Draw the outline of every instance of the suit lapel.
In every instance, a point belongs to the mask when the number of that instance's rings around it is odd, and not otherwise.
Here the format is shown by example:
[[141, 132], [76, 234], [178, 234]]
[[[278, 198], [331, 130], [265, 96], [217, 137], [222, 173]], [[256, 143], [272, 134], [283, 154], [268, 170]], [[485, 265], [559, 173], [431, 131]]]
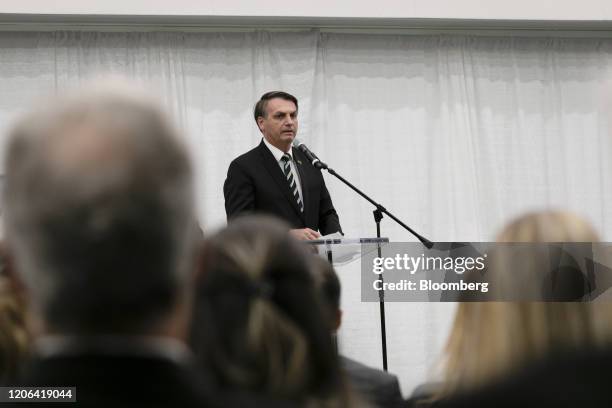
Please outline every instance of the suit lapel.
[[299, 209], [297, 202], [279, 165], [272, 154], [262, 141], [259, 146], [259, 151], [264, 165], [266, 169], [294, 210], [303, 220], [305, 215]]

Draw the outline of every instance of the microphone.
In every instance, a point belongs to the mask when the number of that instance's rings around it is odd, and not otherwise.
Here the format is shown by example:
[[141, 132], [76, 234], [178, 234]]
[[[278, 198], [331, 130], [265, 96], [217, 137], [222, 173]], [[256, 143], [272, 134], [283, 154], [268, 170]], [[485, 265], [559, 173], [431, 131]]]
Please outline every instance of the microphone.
[[301, 141], [297, 138], [295, 138], [292, 143], [294, 147], [301, 151], [307, 158], [315, 168], [320, 169], [326, 169], [329, 167], [323, 162]]

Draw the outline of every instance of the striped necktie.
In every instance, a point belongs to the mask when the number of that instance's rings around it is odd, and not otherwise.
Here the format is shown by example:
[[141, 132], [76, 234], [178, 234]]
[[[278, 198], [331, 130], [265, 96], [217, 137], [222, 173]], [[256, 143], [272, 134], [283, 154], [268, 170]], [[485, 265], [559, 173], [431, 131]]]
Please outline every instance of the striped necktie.
[[291, 156], [286, 152], [281, 159], [283, 163], [283, 168], [284, 174], [288, 182], [290, 189], [292, 192], [300, 210], [300, 213], [304, 211], [303, 203], [299, 193], [298, 187], [293, 175], [290, 162], [291, 162]]

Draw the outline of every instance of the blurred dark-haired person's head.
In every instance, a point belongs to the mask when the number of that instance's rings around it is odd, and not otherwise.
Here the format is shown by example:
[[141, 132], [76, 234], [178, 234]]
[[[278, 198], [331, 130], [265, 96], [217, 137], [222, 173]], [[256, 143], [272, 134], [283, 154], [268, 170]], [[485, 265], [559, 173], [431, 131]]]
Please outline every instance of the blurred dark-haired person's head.
[[[185, 385], [175, 381], [173, 367], [159, 368], [182, 359], [188, 354], [184, 345], [190, 317], [190, 289], [195, 267], [196, 240], [191, 166], [185, 149], [159, 109], [137, 90], [125, 85], [105, 82], [88, 90], [56, 98], [25, 116], [10, 133], [7, 148], [4, 199], [6, 238], [16, 272], [26, 289], [34, 312], [40, 319], [38, 351], [43, 361], [34, 372], [34, 382], [67, 380], [71, 384], [82, 384], [79, 401], [94, 396], [105, 402], [104, 386], [108, 394], [119, 398], [114, 386], [132, 378], [134, 389], [150, 380], [169, 379], [169, 389]], [[130, 396], [135, 401], [157, 399], [161, 405], [170, 392], [153, 388], [150, 395]], [[88, 354], [89, 360], [72, 357]]]
[[202, 258], [202, 276], [199, 284], [193, 329], [192, 346], [206, 368], [210, 370], [222, 389], [244, 390], [271, 398], [316, 406], [347, 406], [348, 399], [340, 373], [338, 362], [312, 275], [310, 255], [306, 248], [289, 236], [287, 225], [277, 219], [265, 217], [241, 217], [230, 223], [227, 227], [206, 240]]
[[317, 256], [313, 256], [313, 265], [315, 272], [315, 281], [323, 301], [324, 309], [329, 327], [330, 331], [335, 334], [340, 328], [342, 320], [341, 297], [341, 286], [339, 278], [331, 263], [324, 258]]
[[[382, 408], [390, 408], [403, 407], [404, 403], [397, 376], [366, 365], [356, 360], [340, 355], [341, 366], [352, 388], [360, 399], [374, 406]], [[324, 258], [316, 256], [312, 258], [316, 284], [323, 302], [326, 321], [330, 334], [335, 335], [340, 328], [342, 322], [341, 295], [341, 285], [340, 280], [332, 264]]]

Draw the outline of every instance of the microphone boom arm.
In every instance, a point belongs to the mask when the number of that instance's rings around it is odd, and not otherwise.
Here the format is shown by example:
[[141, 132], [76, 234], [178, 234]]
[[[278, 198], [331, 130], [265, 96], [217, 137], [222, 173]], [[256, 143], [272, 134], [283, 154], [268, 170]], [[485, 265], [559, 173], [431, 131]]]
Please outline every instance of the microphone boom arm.
[[414, 236], [429, 249], [433, 248], [433, 243], [419, 234], [396, 217], [382, 206], [367, 195], [323, 162], [303, 143], [299, 139], [295, 138], [293, 142], [294, 147], [298, 148], [308, 159], [314, 167], [320, 170], [326, 170], [377, 208], [374, 212], [375, 220], [379, 228], [383, 213], [388, 215], [393, 220], [409, 232]]
[[[429, 249], [433, 248], [433, 243], [415, 231], [391, 213], [384, 207], [380, 204], [375, 201], [339, 174], [332, 168], [325, 165], [324, 169], [325, 169], [331, 174], [342, 182], [373, 205], [376, 207], [376, 211], [381, 214], [384, 213], [418, 239], [423, 245]], [[320, 161], [317, 163], [321, 163]]]

